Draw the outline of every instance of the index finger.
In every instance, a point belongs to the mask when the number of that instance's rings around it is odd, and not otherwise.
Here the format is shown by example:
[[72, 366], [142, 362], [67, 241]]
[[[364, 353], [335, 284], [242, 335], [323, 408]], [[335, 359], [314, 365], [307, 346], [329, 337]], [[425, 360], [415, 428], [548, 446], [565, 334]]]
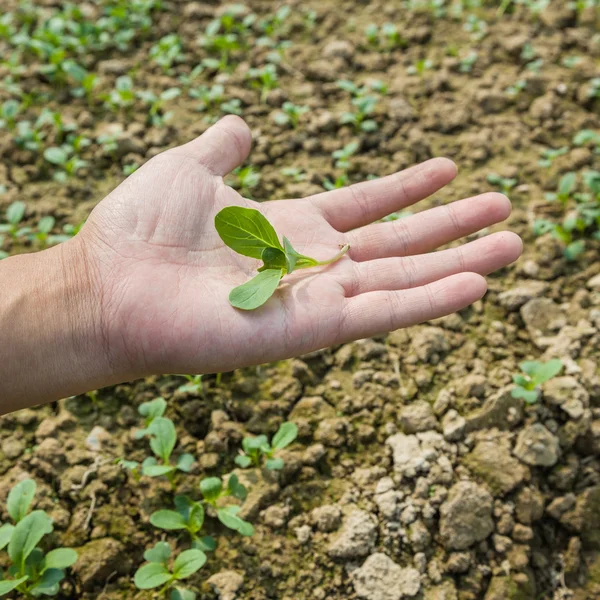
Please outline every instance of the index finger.
[[456, 165], [450, 160], [445, 158], [435, 158], [403, 171], [378, 179], [327, 192], [308, 198], [321, 212], [327, 221], [341, 233], [366, 225], [391, 213], [400, 210], [417, 202], [432, 194], [454, 179], [457, 173]]

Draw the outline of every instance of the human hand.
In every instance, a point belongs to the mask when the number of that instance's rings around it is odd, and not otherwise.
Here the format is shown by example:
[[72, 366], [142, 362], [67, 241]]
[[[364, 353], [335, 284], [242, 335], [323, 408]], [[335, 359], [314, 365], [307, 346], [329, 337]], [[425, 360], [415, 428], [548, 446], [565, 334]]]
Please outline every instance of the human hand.
[[[398, 174], [303, 199], [257, 202], [245, 199], [223, 182], [223, 177], [247, 158], [251, 144], [250, 131], [241, 119], [227, 116], [196, 140], [155, 157], [125, 181], [96, 207], [81, 232], [71, 243], [80, 257], [84, 256], [99, 325], [95, 328], [114, 381], [161, 373], [199, 373], [218, 372], [299, 355], [315, 349], [408, 326], [460, 310], [482, 297], [487, 287], [483, 276], [516, 260], [522, 251], [521, 239], [511, 232], [497, 233], [453, 249], [430, 253], [435, 248], [505, 219], [511, 210], [507, 197], [491, 192], [387, 223], [372, 223], [390, 213], [408, 207], [452, 181], [457, 171], [452, 161], [436, 158]], [[290, 274], [267, 304], [254, 312], [237, 311], [228, 303], [229, 290], [251, 278], [258, 262], [238, 255], [223, 244], [214, 227], [214, 215], [228, 204], [257, 208], [271, 221], [279, 235], [286, 235], [299, 252], [324, 260], [346, 243], [352, 245], [349, 254], [333, 266]]]

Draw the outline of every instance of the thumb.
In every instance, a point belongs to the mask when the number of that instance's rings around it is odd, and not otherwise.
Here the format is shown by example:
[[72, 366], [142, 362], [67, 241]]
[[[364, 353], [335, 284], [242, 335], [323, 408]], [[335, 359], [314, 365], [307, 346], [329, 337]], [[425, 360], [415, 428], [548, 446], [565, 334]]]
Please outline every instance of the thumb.
[[212, 126], [196, 139], [181, 146], [185, 153], [195, 158], [209, 171], [213, 174], [222, 177], [244, 162], [250, 151], [252, 139], [250, 130], [244, 120], [237, 116], [230, 115], [225, 117]]

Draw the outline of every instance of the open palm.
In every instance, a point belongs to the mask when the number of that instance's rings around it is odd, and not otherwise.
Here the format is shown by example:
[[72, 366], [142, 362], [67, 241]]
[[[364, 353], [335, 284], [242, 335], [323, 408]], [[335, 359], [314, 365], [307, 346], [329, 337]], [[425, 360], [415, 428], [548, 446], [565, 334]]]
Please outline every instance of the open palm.
[[[246, 159], [251, 143], [248, 127], [238, 117], [227, 117], [194, 141], [154, 157], [98, 205], [79, 236], [86, 253], [101, 314], [103, 344], [114, 371], [128, 377], [170, 372], [202, 373], [217, 372], [293, 356], [319, 348], [404, 327], [459, 310], [480, 298], [487, 288], [482, 276], [515, 260], [521, 254], [521, 239], [509, 232], [498, 233], [453, 249], [430, 253], [436, 248], [508, 217], [511, 203], [503, 195], [492, 193], [438, 207], [398, 221], [383, 223], [372, 223], [431, 194], [450, 181], [456, 172], [452, 161], [437, 158], [395, 175], [303, 199], [258, 203], [245, 199], [224, 183], [222, 177]], [[224, 245], [213, 226], [216, 213], [230, 204], [258, 208], [274, 226], [280, 237], [286, 235], [298, 251], [321, 260], [332, 257], [345, 242], [352, 246], [348, 255], [332, 266], [294, 272], [285, 278], [273, 297], [260, 309], [248, 312], [235, 309], [228, 303], [229, 290], [253, 277], [260, 262], [236, 254]]]

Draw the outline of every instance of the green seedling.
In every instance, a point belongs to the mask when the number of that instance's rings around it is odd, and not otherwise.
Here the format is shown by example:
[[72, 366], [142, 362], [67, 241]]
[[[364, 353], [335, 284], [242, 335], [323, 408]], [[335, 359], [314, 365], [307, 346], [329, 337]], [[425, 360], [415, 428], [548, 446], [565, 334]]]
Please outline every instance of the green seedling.
[[[136, 432], [136, 438], [150, 437], [150, 447], [154, 455], [146, 458], [141, 465], [141, 471], [143, 475], [151, 477], [165, 476], [175, 489], [175, 477], [177, 472], [189, 473], [195, 461], [193, 455], [186, 453], [180, 455], [175, 463], [171, 465], [171, 457], [177, 442], [177, 434], [172, 420], [163, 416], [166, 405], [164, 399], [158, 398], [150, 402], [143, 403], [138, 410], [145, 420], [143, 429]], [[125, 461], [121, 463], [125, 468], [136, 472], [140, 464], [134, 461]]]
[[150, 521], [156, 528], [172, 531], [182, 530], [187, 532], [191, 539], [192, 547], [204, 551], [214, 551], [216, 548], [216, 541], [210, 536], [199, 536], [200, 532], [204, 524], [205, 516], [205, 511], [202, 503], [193, 501], [187, 496], [179, 495], [174, 497], [175, 510], [160, 510], [153, 513], [150, 517]]
[[176, 34], [169, 34], [160, 39], [155, 45], [151, 47], [149, 55], [152, 60], [157, 64], [166, 72], [170, 72], [174, 64], [184, 62], [185, 59], [182, 50], [182, 45], [181, 38]]
[[570, 69], [574, 69], [575, 68], [582, 62], [582, 58], [579, 56], [568, 56], [570, 57], [565, 57], [561, 60], [561, 64], [565, 67]]
[[219, 84], [215, 84], [211, 86], [202, 85], [189, 90], [189, 96], [200, 101], [196, 108], [199, 111], [206, 111], [211, 109], [223, 102], [225, 95], [224, 85]]
[[463, 26], [464, 30], [470, 33], [473, 40], [477, 41], [483, 39], [487, 35], [488, 31], [488, 26], [486, 21], [482, 19], [471, 13], [467, 17], [466, 21]]
[[326, 176], [323, 182], [323, 188], [328, 191], [331, 191], [337, 189], [341, 189], [349, 184], [349, 179], [347, 173], [342, 173], [336, 177], [332, 180]]
[[246, 499], [247, 493], [246, 488], [240, 483], [236, 475], [231, 474], [228, 479], [226, 487], [220, 478], [216, 477], [204, 478], [200, 483], [200, 490], [203, 497], [203, 502], [214, 509], [220, 522], [228, 528], [238, 532], [243, 536], [252, 536], [254, 532], [253, 526], [238, 516], [240, 510], [240, 506], [233, 504], [223, 506], [219, 506], [219, 502], [221, 498], [230, 496], [242, 501]]
[[401, 35], [396, 25], [392, 23], [387, 23], [379, 27], [375, 24], [371, 23], [365, 29], [365, 35], [369, 45], [380, 50], [392, 50], [398, 48], [405, 48], [407, 44], [406, 40]]
[[334, 164], [336, 168], [342, 169], [345, 171], [349, 169], [350, 165], [350, 159], [357, 151], [359, 147], [359, 143], [355, 141], [347, 144], [342, 148], [337, 150], [332, 153], [332, 158], [335, 160]]
[[290, 29], [288, 19], [291, 13], [291, 6], [283, 5], [274, 14], [258, 21], [257, 26], [260, 32], [267, 36], [280, 37], [288, 34]]
[[506, 88], [506, 92], [509, 96], [514, 97], [518, 96], [522, 92], [527, 88], [527, 81], [522, 79], [518, 80], [512, 85]]
[[458, 69], [460, 73], [471, 73], [473, 68], [477, 61], [479, 56], [477, 52], [471, 51], [468, 55], [461, 59], [459, 65], [459, 69]]
[[541, 157], [538, 163], [539, 166], [545, 168], [551, 167], [555, 159], [568, 153], [569, 149], [566, 145], [557, 149], [550, 148], [544, 149], [541, 153]]
[[600, 77], [597, 77], [590, 80], [589, 84], [589, 88], [587, 94], [589, 98], [595, 99], [600, 98]]
[[24, 202], [20, 201], [15, 201], [8, 206], [5, 216], [7, 222], [0, 224], [0, 233], [7, 233], [12, 240], [15, 241], [27, 233], [27, 230], [21, 226], [21, 224], [24, 218], [26, 210], [26, 206]]
[[218, 55], [220, 59], [205, 59], [202, 64], [208, 68], [226, 71], [230, 69], [231, 55], [243, 47], [242, 41], [249, 31], [252, 23], [255, 19], [255, 15], [248, 15], [242, 19], [238, 18], [245, 13], [245, 7], [238, 5], [233, 5], [220, 16], [209, 23], [203, 36], [199, 37], [199, 42], [207, 51]]
[[354, 112], [346, 112], [341, 114], [340, 121], [341, 124], [351, 124], [357, 132], [372, 132], [378, 129], [377, 122], [371, 118], [367, 118], [374, 114], [378, 99], [374, 96], [360, 96], [352, 99], [352, 104], [354, 108]]
[[260, 307], [272, 296], [284, 275], [299, 269], [328, 265], [340, 260], [349, 249], [349, 244], [344, 245], [336, 255], [328, 260], [320, 261], [298, 253], [293, 247], [288, 239], [284, 236], [282, 245], [272, 225], [258, 210], [234, 206], [230, 206], [221, 210], [215, 217], [215, 227], [220, 237], [227, 246], [242, 255], [263, 261], [263, 265], [258, 269], [259, 273], [251, 280], [233, 289], [229, 295], [230, 305], [243, 310], [253, 310]]
[[241, 100], [235, 98], [228, 101], [221, 103], [220, 108], [221, 112], [225, 114], [229, 114], [242, 115], [242, 107]]
[[161, 127], [165, 125], [173, 116], [173, 112], [166, 112], [164, 108], [165, 103], [175, 99], [181, 94], [181, 88], [173, 87], [165, 90], [158, 95], [149, 90], [147, 91], [138, 92], [137, 96], [145, 103], [148, 108], [148, 112], [147, 123], [152, 126]]
[[46, 161], [59, 168], [53, 174], [53, 179], [60, 182], [64, 182], [69, 178], [77, 174], [79, 170], [87, 166], [87, 162], [77, 156], [75, 147], [80, 148], [79, 143], [75, 146], [64, 144], [61, 146], [49, 147], [44, 151], [43, 156]]
[[249, 70], [246, 76], [252, 87], [260, 91], [260, 99], [261, 103], [266, 103], [270, 91], [279, 87], [279, 84], [276, 65], [272, 64], [268, 64], [261, 68], [253, 68]]
[[123, 175], [128, 176], [132, 174], [138, 169], [140, 165], [137, 163], [131, 163], [123, 165], [122, 169]]
[[270, 444], [266, 435], [244, 438], [242, 442], [243, 452], [235, 458], [235, 463], [242, 468], [246, 468], [251, 466], [260, 467], [263, 462], [266, 469], [271, 470], [281, 470], [284, 466], [284, 462], [282, 458], [276, 456], [276, 453], [282, 450], [294, 442], [298, 434], [298, 428], [293, 422], [284, 422], [280, 427], [273, 437]]
[[0, 526], [0, 550], [7, 549], [10, 566], [5, 574], [0, 571], [0, 597], [17, 591], [20, 598], [33, 598], [41, 596], [54, 596], [58, 594], [61, 582], [65, 577], [65, 569], [73, 565], [77, 560], [78, 556], [76, 551], [70, 548], [57, 548], [46, 553], [39, 545], [45, 536], [53, 532], [53, 520], [42, 510], [29, 511], [37, 489], [34, 480], [27, 479], [14, 486], [9, 493], [6, 504], [6, 509], [12, 521]]
[[516, 178], [506, 178], [496, 174], [489, 174], [486, 179], [487, 179], [488, 183], [497, 187], [505, 194], [508, 195], [515, 186], [517, 185], [518, 181]]
[[155, 546], [144, 553], [144, 558], [147, 562], [138, 569], [134, 576], [134, 585], [141, 590], [160, 588], [158, 594], [164, 594], [170, 591], [170, 600], [195, 600], [197, 594], [180, 586], [179, 582], [188, 578], [204, 566], [207, 560], [205, 553], [198, 549], [191, 549], [180, 552], [175, 559], [171, 560], [172, 549], [167, 542], [158, 542]]
[[236, 515], [241, 507], [234, 505], [222, 505], [221, 499], [229, 497], [244, 501], [247, 496], [247, 490], [239, 481], [236, 475], [231, 474], [225, 486], [221, 478], [216, 477], [204, 478], [199, 485], [203, 500], [195, 501], [186, 496], [176, 496], [174, 500], [176, 510], [161, 510], [151, 514], [150, 521], [155, 527], [167, 530], [182, 530], [188, 533], [192, 542], [192, 547], [205, 551], [213, 551], [216, 547], [216, 541], [210, 536], [199, 536], [205, 520], [205, 510], [204, 505], [211, 506], [214, 510], [220, 522], [227, 527], [236, 531], [244, 536], [251, 536], [254, 532], [253, 526]]
[[513, 381], [515, 385], [510, 394], [515, 398], [522, 398], [527, 404], [535, 404], [539, 399], [541, 395], [541, 388], [542, 384], [559, 374], [563, 367], [563, 362], [557, 358], [544, 363], [536, 361], [524, 361], [519, 364], [522, 374], [513, 375]]
[[124, 109], [130, 108], [135, 103], [136, 97], [131, 77], [127, 76], [119, 76], [115, 83], [115, 88], [107, 95], [103, 96], [104, 102], [106, 107], [115, 112]]
[[409, 66], [407, 69], [408, 74], [415, 74], [421, 76], [428, 70], [430, 70], [434, 68], [433, 62], [428, 59], [420, 59], [414, 64]]
[[294, 129], [298, 127], [300, 117], [309, 111], [309, 106], [304, 106], [296, 105], [291, 102], [286, 102], [283, 103], [281, 112], [275, 113], [274, 119], [277, 124], [282, 126], [289, 125]]
[[576, 146], [585, 146], [589, 145], [594, 147], [595, 154], [600, 154], [600, 133], [587, 129], [578, 131], [573, 138], [573, 144]]
[[252, 190], [257, 187], [261, 180], [261, 175], [252, 165], [243, 167], [239, 167], [233, 170], [232, 175], [235, 178], [232, 183], [233, 187], [239, 191], [244, 197], [251, 198]]
[[185, 91], [189, 91], [202, 73], [206, 67], [200, 63], [191, 70], [189, 74], [183, 74], [179, 76], [179, 81]]
[[187, 393], [196, 393], [202, 395], [204, 394], [203, 379], [203, 375], [201, 374], [193, 375], [181, 374], [179, 375], [187, 380], [187, 383], [180, 386], [177, 389], [178, 392]]
[[294, 167], [286, 167], [282, 168], [280, 172], [285, 176], [291, 178], [295, 183], [299, 183], [307, 179], [308, 175], [302, 168]]
[[0, 107], [0, 129], [5, 128], [9, 130], [15, 129], [17, 120], [21, 105], [17, 100], [6, 100]]
[[545, 193], [545, 198], [549, 201], [553, 202], [558, 201], [564, 206], [566, 206], [571, 198], [572, 198], [573, 192], [577, 184], [577, 174], [574, 172], [570, 172], [561, 177], [561, 178], [556, 192]]

